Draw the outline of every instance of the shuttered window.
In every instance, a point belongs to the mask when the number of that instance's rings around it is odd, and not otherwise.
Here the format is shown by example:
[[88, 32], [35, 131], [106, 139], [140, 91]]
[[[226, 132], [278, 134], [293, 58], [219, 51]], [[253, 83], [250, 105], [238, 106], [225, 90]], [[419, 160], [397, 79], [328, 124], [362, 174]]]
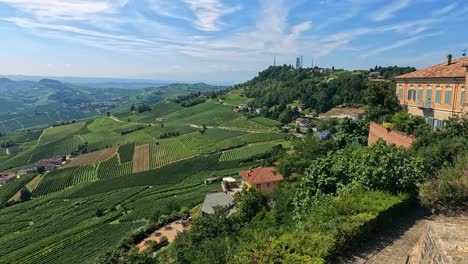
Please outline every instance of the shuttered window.
[[465, 91], [463, 91], [461, 92], [460, 101], [460, 106], [463, 106], [464, 101], [465, 97]]
[[400, 100], [403, 99], [403, 90], [401, 87], [399, 90], [398, 96]]
[[424, 89], [420, 88], [418, 90], [417, 96], [417, 100], [420, 104], [422, 102], [423, 90]]
[[435, 103], [440, 104], [441, 102], [441, 92], [443, 91], [439, 90], [436, 90]]
[[445, 93], [445, 104], [451, 104], [452, 94], [452, 90], [446, 90]]

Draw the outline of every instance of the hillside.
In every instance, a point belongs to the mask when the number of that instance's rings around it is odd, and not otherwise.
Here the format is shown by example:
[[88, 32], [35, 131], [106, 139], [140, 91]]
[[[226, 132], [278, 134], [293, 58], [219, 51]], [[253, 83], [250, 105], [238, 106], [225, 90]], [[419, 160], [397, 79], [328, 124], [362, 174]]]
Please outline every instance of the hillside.
[[154, 104], [179, 95], [198, 91], [217, 90], [223, 88], [204, 84], [174, 84], [157, 87], [134, 89], [106, 88], [92, 88], [68, 84], [49, 79], [44, 79], [37, 81], [15, 81], [5, 78], [0, 78], [0, 132], [7, 132], [44, 127], [57, 123], [68, 122], [106, 114], [106, 112], [125, 112], [129, 110], [132, 104]]
[[[233, 112], [231, 107], [209, 100], [204, 103], [189, 107], [170, 102], [155, 105], [147, 112], [124, 113], [108, 117], [97, 117], [70, 124], [48, 128], [41, 131], [11, 133], [0, 138], [15, 143], [10, 155], [0, 154], [0, 169], [16, 171], [19, 167], [58, 155], [67, 155], [73, 152], [76, 156], [65, 166], [46, 173], [41, 176], [34, 174], [24, 176], [19, 180], [0, 187], [0, 204], [9, 206], [0, 210], [1, 234], [0, 262], [43, 263], [65, 263], [75, 262], [88, 263], [112, 248], [140, 227], [164, 214], [183, 208], [191, 208], [201, 203], [205, 194], [218, 189], [220, 185], [205, 185], [202, 181], [211, 176], [236, 176], [240, 170], [261, 164], [263, 159], [269, 157], [277, 145], [289, 146], [288, 135], [279, 132], [278, 127], [249, 121], [240, 113]], [[32, 200], [14, 205], [15, 193], [25, 188], [31, 193]], [[164, 88], [171, 93], [185, 89], [198, 90], [206, 85], [194, 88], [184, 85]]]

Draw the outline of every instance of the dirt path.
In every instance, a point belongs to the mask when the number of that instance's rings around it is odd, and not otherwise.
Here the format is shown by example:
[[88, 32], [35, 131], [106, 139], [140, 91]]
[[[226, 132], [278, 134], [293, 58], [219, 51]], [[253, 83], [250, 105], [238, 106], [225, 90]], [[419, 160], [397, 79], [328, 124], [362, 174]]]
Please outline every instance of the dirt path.
[[108, 117], [114, 121], [121, 123], [135, 124], [148, 126], [149, 125], [153, 125], [149, 123], [133, 122], [129, 122], [121, 120], [120, 119], [116, 117], [111, 115], [111, 116]]
[[151, 241], [159, 242], [160, 240], [163, 236], [167, 238], [169, 243], [170, 243], [174, 240], [178, 233], [182, 233], [185, 229], [182, 224], [182, 220], [179, 220], [171, 223], [157, 230], [148, 237], [138, 244], [137, 246], [140, 252], [144, 251], [147, 247], [147, 243]]
[[375, 237], [360, 248], [355, 251], [353, 255], [346, 259], [340, 261], [339, 263], [354, 264], [405, 264], [408, 255], [418, 241], [421, 234], [426, 223], [426, 218], [428, 214], [424, 209], [416, 209], [411, 214], [396, 220], [397, 225], [375, 235]]
[[133, 163], [133, 173], [147, 171], [150, 169], [149, 160], [149, 144], [145, 144], [143, 145], [136, 145], [134, 150]]

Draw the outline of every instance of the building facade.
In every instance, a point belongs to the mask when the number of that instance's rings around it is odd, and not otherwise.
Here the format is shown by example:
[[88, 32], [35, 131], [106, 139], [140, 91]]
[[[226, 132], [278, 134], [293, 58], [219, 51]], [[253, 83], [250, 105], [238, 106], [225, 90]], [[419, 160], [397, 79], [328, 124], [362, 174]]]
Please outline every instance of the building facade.
[[407, 111], [411, 115], [423, 116], [432, 127], [443, 127], [446, 121], [451, 118], [466, 116], [468, 109], [468, 95], [466, 95], [468, 76], [468, 58], [464, 57], [452, 61], [452, 55], [448, 55], [445, 63], [440, 64], [413, 72], [396, 77], [396, 93], [400, 103]]
[[283, 175], [277, 172], [276, 167], [260, 167], [256, 168], [242, 171], [240, 173], [243, 179], [243, 184], [247, 189], [251, 188], [255, 188], [258, 190], [266, 192], [271, 192], [275, 190], [279, 187], [279, 183], [283, 180]]

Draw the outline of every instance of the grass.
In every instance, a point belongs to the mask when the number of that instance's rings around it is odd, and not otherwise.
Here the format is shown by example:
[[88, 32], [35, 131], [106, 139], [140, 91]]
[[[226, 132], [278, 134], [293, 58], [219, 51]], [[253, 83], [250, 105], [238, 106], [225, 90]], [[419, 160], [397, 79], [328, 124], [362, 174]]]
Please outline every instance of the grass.
[[119, 157], [120, 162], [122, 163], [131, 162], [133, 159], [133, 157], [135, 145], [134, 143], [130, 143], [119, 147], [118, 151]]
[[44, 130], [42, 137], [41, 135], [40, 143], [42, 143], [56, 141], [57, 139], [64, 138], [76, 132], [83, 127], [84, 123], [85, 122], [77, 122], [77, 123], [66, 125], [48, 128]]

